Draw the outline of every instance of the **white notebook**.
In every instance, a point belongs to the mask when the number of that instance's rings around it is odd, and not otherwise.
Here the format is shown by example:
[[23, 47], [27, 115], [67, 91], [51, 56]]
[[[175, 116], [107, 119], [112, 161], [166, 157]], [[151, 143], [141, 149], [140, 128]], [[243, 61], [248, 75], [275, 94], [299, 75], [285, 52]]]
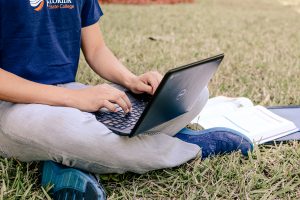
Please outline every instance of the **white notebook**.
[[264, 107], [259, 105], [255, 106], [253, 104], [249, 99], [245, 98], [234, 98], [220, 97], [216, 97], [209, 100], [207, 104], [196, 118], [192, 122], [200, 125], [206, 129], [216, 127], [223, 127], [230, 128], [239, 132], [245, 135], [255, 143], [260, 144], [282, 137], [295, 132], [299, 130], [294, 123], [275, 114], [270, 111]]

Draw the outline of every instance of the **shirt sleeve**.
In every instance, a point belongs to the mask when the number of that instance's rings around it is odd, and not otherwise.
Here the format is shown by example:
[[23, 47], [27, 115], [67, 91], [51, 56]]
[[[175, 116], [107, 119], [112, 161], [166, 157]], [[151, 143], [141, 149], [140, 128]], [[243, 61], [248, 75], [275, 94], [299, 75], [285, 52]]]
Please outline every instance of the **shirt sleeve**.
[[99, 4], [98, 0], [84, 0], [84, 2], [81, 13], [81, 27], [86, 27], [96, 23], [100, 18], [103, 14], [102, 10]]

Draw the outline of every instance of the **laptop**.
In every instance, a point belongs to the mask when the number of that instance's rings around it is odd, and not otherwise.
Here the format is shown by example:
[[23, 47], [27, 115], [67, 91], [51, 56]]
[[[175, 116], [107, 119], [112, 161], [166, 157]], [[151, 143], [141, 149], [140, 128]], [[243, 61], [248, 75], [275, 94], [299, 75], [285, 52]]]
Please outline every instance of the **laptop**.
[[223, 59], [225, 55], [222, 54], [203, 60], [182, 66], [171, 70], [166, 73], [156, 91], [154, 95], [152, 96], [148, 94], [134, 94], [119, 86], [118, 87], [124, 91], [125, 91], [132, 104], [132, 111], [126, 115], [119, 107], [119, 111], [115, 112], [110, 112], [104, 109], [102, 109], [94, 113], [97, 120], [105, 125], [116, 134], [132, 137], [144, 133], [157, 126], [175, 118], [191, 110], [199, 98], [200, 93], [207, 85]]

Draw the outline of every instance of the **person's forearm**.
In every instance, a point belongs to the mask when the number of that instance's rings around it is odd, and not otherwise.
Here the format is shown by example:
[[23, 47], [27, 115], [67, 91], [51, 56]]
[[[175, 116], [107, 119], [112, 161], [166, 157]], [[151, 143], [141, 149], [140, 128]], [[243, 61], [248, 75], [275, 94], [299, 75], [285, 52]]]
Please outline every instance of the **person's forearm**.
[[45, 85], [26, 80], [4, 70], [0, 69], [0, 100], [12, 102], [17, 103], [31, 103], [44, 104], [58, 106], [67, 106], [71, 105], [72, 97], [72, 91], [67, 89], [49, 85]]
[[95, 24], [82, 29], [82, 49], [86, 60], [91, 68], [99, 75], [105, 79], [110, 81], [121, 85], [131, 90], [135, 87], [132, 87], [137, 83], [138, 77], [129, 71], [113, 54], [109, 48], [105, 44], [101, 31], [100, 31], [98, 23]]
[[136, 78], [136, 76], [132, 73], [124, 66], [122, 64], [105, 45], [99, 45], [98, 47], [94, 49], [93, 54], [89, 57], [86, 58], [88, 63], [93, 70], [99, 75], [105, 79], [110, 81], [124, 86], [125, 87], [129, 88], [131, 83], [132, 83], [134, 78]]

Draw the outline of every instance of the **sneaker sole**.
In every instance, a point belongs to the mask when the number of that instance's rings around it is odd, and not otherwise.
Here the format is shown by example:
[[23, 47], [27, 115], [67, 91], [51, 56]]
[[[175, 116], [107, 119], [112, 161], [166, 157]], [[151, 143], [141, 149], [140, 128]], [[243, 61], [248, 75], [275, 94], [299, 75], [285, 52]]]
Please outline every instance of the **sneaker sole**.
[[103, 189], [100, 184], [96, 183], [97, 181], [90, 176], [76, 169], [60, 167], [56, 164], [51, 161], [46, 161], [43, 166], [42, 185], [44, 186], [50, 183], [54, 184], [54, 188], [52, 190], [53, 196], [55, 200], [105, 200], [106, 196]]

